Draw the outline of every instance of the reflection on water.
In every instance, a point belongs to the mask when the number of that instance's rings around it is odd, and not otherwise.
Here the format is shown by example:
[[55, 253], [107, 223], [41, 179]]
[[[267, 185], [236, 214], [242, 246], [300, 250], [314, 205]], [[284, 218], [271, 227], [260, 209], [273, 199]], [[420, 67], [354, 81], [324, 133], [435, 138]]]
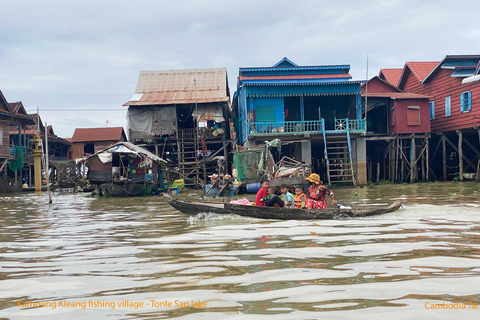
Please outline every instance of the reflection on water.
[[[410, 185], [387, 185], [371, 188], [335, 190], [340, 203], [360, 205], [387, 204], [396, 199], [404, 199], [404, 208], [396, 212], [370, 218], [328, 221], [274, 221], [210, 214], [188, 217], [174, 210], [161, 198], [88, 198], [83, 194], [54, 194], [54, 203], [49, 207], [45, 195], [40, 197], [30, 194], [0, 197], [0, 318], [91, 319], [143, 319], [166, 318], [191, 319], [307, 319], [316, 318], [343, 319], [351, 316], [372, 319], [411, 319], [415, 317], [449, 319], [453, 317], [474, 318], [480, 316], [480, 309], [472, 309], [480, 300], [480, 191], [477, 183], [429, 183]], [[466, 309], [429, 309], [441, 303]], [[48, 303], [44, 308], [21, 304], [26, 302]]]

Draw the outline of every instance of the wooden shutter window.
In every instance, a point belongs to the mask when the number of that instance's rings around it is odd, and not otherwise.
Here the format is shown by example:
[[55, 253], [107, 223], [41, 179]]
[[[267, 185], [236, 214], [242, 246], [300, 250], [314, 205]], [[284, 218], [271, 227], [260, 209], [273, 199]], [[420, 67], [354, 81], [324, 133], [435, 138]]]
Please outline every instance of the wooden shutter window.
[[412, 126], [416, 126], [420, 125], [420, 107], [418, 106], [408, 106], [407, 109], [407, 125]]

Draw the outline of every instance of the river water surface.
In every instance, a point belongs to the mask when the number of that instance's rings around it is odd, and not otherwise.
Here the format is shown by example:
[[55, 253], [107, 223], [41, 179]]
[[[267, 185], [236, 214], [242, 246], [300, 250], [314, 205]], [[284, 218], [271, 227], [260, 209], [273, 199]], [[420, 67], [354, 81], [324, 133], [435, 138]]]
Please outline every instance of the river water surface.
[[[466, 182], [462, 183], [449, 182], [407, 185], [385, 185], [372, 188], [342, 189], [335, 190], [340, 203], [360, 205], [384, 205], [403, 198], [404, 207], [397, 212], [369, 218], [328, 221], [277, 221], [205, 214], [195, 217], [189, 217], [172, 209], [161, 197], [129, 198], [90, 198], [78, 193], [54, 193], [53, 204], [48, 206], [46, 195], [22, 194], [0, 196], [0, 319], [160, 319], [165, 318], [188, 319], [414, 319], [476, 319], [480, 316], [480, 251], [480, 184]], [[187, 191], [182, 197], [196, 199], [196, 195]]]

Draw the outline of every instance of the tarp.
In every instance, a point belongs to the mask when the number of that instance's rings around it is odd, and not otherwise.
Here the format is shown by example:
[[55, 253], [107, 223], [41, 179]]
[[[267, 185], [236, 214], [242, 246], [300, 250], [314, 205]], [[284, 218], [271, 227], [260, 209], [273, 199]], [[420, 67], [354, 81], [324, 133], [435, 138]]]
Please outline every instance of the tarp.
[[129, 108], [127, 112], [127, 129], [130, 130], [144, 132], [151, 132], [152, 130], [153, 117], [154, 113], [153, 110], [144, 109], [136, 108]]
[[16, 160], [13, 160], [8, 162], [10, 170], [15, 171], [23, 169], [24, 165], [24, 163], [23, 148], [20, 146], [15, 146], [15, 154]]
[[207, 105], [197, 106], [197, 112], [194, 107], [192, 114], [193, 118], [198, 120], [200, 122], [205, 122], [211, 120], [212, 120], [218, 123], [226, 121], [225, 120], [223, 116], [223, 110], [222, 105], [216, 104], [214, 105]]
[[97, 155], [101, 162], [104, 163], [112, 162], [113, 157], [112, 154], [113, 153], [104, 152], [97, 154]]

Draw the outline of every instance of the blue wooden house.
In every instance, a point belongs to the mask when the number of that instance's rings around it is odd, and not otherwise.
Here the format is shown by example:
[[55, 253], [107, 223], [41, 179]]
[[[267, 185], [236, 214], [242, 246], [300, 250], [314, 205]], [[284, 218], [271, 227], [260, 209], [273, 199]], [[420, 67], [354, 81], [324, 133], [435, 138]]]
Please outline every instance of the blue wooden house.
[[364, 160], [365, 142], [362, 136], [365, 130], [365, 122], [362, 110], [361, 81], [352, 81], [349, 73], [350, 65], [300, 66], [285, 57], [271, 67], [240, 68], [234, 104], [234, 109], [239, 121], [238, 131], [239, 143], [250, 148], [272, 138], [280, 138], [286, 145], [281, 152], [300, 161], [312, 164], [314, 170], [322, 175], [329, 182], [366, 183]]

